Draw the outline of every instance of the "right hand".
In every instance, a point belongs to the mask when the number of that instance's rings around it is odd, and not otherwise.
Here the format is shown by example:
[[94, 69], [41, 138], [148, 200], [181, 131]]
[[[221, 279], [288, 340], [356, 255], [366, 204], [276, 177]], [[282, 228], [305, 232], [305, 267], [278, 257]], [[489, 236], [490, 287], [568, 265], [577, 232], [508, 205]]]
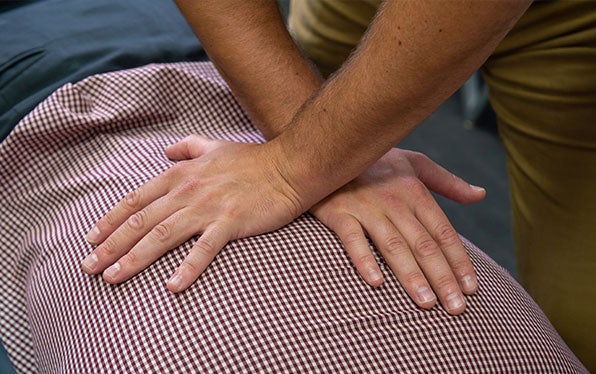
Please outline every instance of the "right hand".
[[371, 251], [366, 235], [370, 237], [406, 291], [418, 306], [432, 309], [438, 297], [441, 303], [450, 314], [461, 314], [465, 308], [464, 294], [473, 294], [479, 285], [471, 262], [458, 235], [430, 193], [429, 189], [460, 203], [470, 203], [482, 200], [485, 196], [485, 190], [469, 184], [432, 161], [423, 154], [394, 148], [358, 177], [312, 208], [311, 212], [339, 236], [356, 268], [365, 281], [373, 286], [379, 286], [383, 281], [382, 274]]

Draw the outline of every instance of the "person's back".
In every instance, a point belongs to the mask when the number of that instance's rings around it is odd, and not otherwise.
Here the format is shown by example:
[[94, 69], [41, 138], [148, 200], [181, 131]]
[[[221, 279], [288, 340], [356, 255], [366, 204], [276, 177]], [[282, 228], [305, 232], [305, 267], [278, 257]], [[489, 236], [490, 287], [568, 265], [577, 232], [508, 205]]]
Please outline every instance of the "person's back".
[[[0, 232], [4, 245], [0, 259], [0, 334], [18, 371], [38, 372], [259, 372], [541, 372], [576, 373], [586, 372], [536, 305], [512, 277], [468, 241], [464, 242], [477, 271], [480, 287], [476, 294], [468, 297], [466, 313], [452, 317], [440, 305], [426, 311], [414, 303], [375, 249], [386, 281], [377, 289], [364, 284], [337, 237], [309, 213], [276, 232], [230, 242], [198, 281], [183, 293], [173, 295], [164, 285], [173, 265], [179, 262], [191, 248], [192, 239], [166, 254], [144, 271], [125, 283], [115, 286], [81, 272], [78, 263], [90, 248], [80, 233], [133, 186], [168, 168], [172, 162], [161, 156], [164, 146], [192, 131], [212, 137], [254, 142], [263, 141], [210, 63], [159, 65], [96, 76], [60, 89], [23, 120], [0, 147], [1, 205], [9, 208], [0, 217]], [[179, 92], [193, 89], [196, 95], [179, 96]], [[160, 105], [175, 99], [177, 105]]]

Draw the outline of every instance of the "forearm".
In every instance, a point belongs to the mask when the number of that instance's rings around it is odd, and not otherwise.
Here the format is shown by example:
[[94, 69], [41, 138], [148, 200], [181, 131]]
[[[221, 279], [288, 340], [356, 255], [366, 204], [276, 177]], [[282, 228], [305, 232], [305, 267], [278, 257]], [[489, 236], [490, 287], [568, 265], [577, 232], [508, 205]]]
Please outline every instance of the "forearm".
[[529, 2], [426, 1], [407, 2], [387, 1], [382, 8], [357, 52], [336, 76], [332, 78], [298, 114], [284, 132], [269, 146], [283, 155], [281, 170], [308, 206], [354, 178], [401, 140], [419, 123], [430, 114], [462, 84], [486, 59], [528, 6]]
[[296, 46], [286, 30], [275, 1], [269, 0], [204, 0], [200, 1], [186, 0], [175, 0], [178, 6], [200, 40], [209, 56], [234, 93], [236, 98], [266, 138], [271, 139], [280, 133], [283, 126], [288, 124], [300, 107], [322, 84], [322, 79]]

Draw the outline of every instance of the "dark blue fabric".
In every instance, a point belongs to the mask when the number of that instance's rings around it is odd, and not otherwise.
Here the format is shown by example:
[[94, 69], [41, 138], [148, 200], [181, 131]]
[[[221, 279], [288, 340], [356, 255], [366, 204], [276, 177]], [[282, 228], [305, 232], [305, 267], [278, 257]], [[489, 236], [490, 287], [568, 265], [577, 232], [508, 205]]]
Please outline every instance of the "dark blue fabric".
[[0, 9], [0, 140], [4, 139], [20, 119], [57, 88], [68, 82], [75, 82], [93, 74], [136, 67], [151, 63], [202, 60], [207, 59], [198, 41], [182, 16], [171, 0], [45, 0], [41, 1], [15, 2], [4, 3]]
[[16, 372], [12, 366], [12, 365], [2, 344], [0, 344], [0, 374], [11, 374], [16, 373]]

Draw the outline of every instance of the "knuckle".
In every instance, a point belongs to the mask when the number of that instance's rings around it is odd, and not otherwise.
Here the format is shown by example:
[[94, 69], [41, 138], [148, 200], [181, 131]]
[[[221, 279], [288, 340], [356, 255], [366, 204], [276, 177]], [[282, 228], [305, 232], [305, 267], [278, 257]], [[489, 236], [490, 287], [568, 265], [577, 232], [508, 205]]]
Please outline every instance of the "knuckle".
[[418, 178], [414, 176], [406, 176], [402, 178], [402, 181], [409, 191], [417, 198], [422, 198], [427, 196], [428, 192], [425, 185]]
[[197, 254], [202, 255], [209, 257], [213, 257], [217, 254], [218, 250], [210, 241], [206, 240], [201, 240], [201, 239], [195, 244], [194, 249], [197, 253]]
[[387, 207], [391, 210], [399, 210], [404, 204], [403, 197], [396, 193], [395, 189], [389, 188], [383, 188], [380, 185], [375, 187], [377, 187], [376, 194], [379, 196], [381, 204]]
[[318, 219], [339, 236], [340, 236], [341, 229], [343, 222], [339, 214], [332, 209], [335, 208], [331, 205], [333, 204], [332, 200], [328, 200], [325, 204], [319, 204], [310, 209], [313, 214]]
[[439, 247], [435, 241], [428, 237], [422, 237], [417, 240], [414, 248], [417, 255], [421, 258], [426, 258], [434, 256], [439, 252]]
[[384, 244], [384, 248], [387, 255], [394, 256], [398, 256], [404, 253], [404, 251], [408, 249], [408, 247], [404, 240], [399, 236], [393, 235], [385, 239]]
[[376, 262], [374, 258], [371, 253], [366, 253], [368, 254], [365, 254], [353, 257], [353, 261], [356, 266], [356, 267], [360, 267], [375, 266]]
[[124, 206], [129, 210], [136, 210], [140, 204], [141, 198], [141, 189], [137, 189], [132, 191], [125, 196], [124, 202]]
[[154, 227], [154, 228], [151, 232], [151, 238], [155, 240], [156, 242], [163, 243], [168, 241], [171, 237], [172, 232], [172, 228], [168, 224], [164, 223], [161, 223]]
[[130, 251], [130, 252], [126, 254], [123, 258], [129, 265], [133, 265], [133, 266], [138, 263], [140, 259], [139, 256], [136, 251]]
[[175, 180], [187, 174], [187, 172], [185, 171], [187, 163], [186, 161], [179, 161], [173, 165], [169, 168], [159, 177], [157, 178], [161, 178], [167, 183], [172, 180]]
[[419, 285], [421, 286], [426, 284], [426, 279], [424, 275], [421, 271], [417, 270], [413, 271], [411, 271], [405, 274], [404, 273], [403, 279], [406, 284], [413, 285]]
[[433, 283], [434, 288], [438, 290], [442, 290], [445, 294], [449, 294], [460, 289], [454, 278], [451, 274], [443, 274], [436, 279]]
[[344, 234], [342, 239], [345, 245], [349, 247], [362, 243], [363, 239], [363, 235], [361, 232], [355, 231], [349, 231]]
[[329, 216], [338, 221], [342, 222], [349, 218], [349, 213], [345, 213], [349, 210], [344, 208], [349, 205], [347, 202], [348, 198], [344, 195], [340, 194], [335, 194], [337, 195], [332, 195], [328, 197], [324, 200], [324, 204], [330, 211]]
[[116, 217], [112, 211], [109, 211], [109, 212], [105, 214], [101, 221], [103, 221], [100, 223], [104, 223], [111, 227], [114, 227], [117, 223]]
[[139, 230], [145, 227], [148, 219], [147, 212], [143, 210], [142, 210], [132, 215], [131, 215], [127, 221], [128, 227], [134, 230]]
[[428, 191], [424, 183], [417, 178], [412, 177], [410, 181], [409, 180], [410, 186], [414, 193], [420, 197], [426, 197], [428, 193]]
[[177, 191], [178, 194], [183, 195], [187, 195], [192, 193], [196, 191], [201, 188], [202, 184], [197, 178], [189, 178], [181, 184]]
[[106, 255], [109, 257], [112, 257], [118, 254], [118, 251], [116, 243], [114, 241], [111, 237], [108, 237], [100, 246], [101, 251]]
[[453, 244], [459, 242], [459, 237], [456, 231], [450, 225], [446, 224], [440, 224], [435, 230], [435, 235], [437, 239], [440, 243], [449, 244]]
[[343, 233], [347, 233], [354, 230], [354, 220], [352, 216], [339, 207], [337, 201], [342, 199], [331, 198], [326, 205], [327, 208], [331, 207], [328, 214], [328, 220], [330, 225], [337, 231]]
[[180, 161], [178, 162], [167, 169], [159, 176], [156, 178], [160, 179], [160, 182], [170, 187], [172, 184], [172, 182], [177, 180], [179, 175], [182, 175], [181, 168], [182, 166]]
[[472, 273], [473, 273], [474, 269], [473, 266], [468, 257], [464, 257], [462, 258], [453, 259], [449, 262], [451, 263], [451, 267], [455, 273], [462, 277], [467, 274]]
[[185, 272], [192, 274], [193, 276], [199, 274], [200, 274], [201, 270], [199, 265], [193, 258], [187, 257], [184, 261], [181, 266], [185, 268]]

